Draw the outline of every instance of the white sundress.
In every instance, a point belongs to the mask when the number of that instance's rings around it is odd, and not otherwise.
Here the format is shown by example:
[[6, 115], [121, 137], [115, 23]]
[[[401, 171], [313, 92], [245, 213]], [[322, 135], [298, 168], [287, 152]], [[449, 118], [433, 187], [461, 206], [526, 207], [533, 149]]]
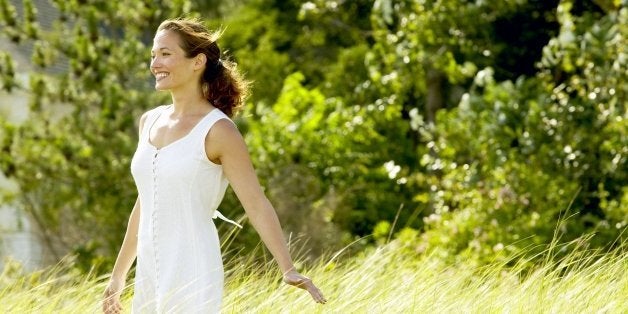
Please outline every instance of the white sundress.
[[223, 290], [224, 276], [220, 245], [216, 228], [212, 219], [217, 216], [232, 223], [216, 210], [224, 196], [228, 183], [221, 166], [212, 162], [207, 158], [204, 147], [205, 138], [213, 124], [221, 119], [230, 119], [218, 109], [212, 110], [197, 123], [186, 136], [161, 148], [157, 148], [150, 143], [149, 136], [150, 129], [158, 118], [170, 106], [160, 106], [150, 111], [141, 131], [138, 146], [131, 163], [131, 171], [138, 190], [140, 202], [140, 218], [138, 235], [136, 273], [132, 309], [132, 313], [220, 313]]

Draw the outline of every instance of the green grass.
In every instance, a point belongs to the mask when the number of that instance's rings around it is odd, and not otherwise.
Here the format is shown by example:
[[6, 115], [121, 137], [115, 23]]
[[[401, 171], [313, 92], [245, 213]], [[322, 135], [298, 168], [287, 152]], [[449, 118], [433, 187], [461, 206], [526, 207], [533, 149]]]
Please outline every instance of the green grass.
[[[581, 249], [556, 262], [545, 262], [535, 268], [516, 266], [530, 263], [513, 260], [515, 266], [507, 267], [500, 263], [477, 267], [464, 264], [446, 266], [433, 257], [415, 254], [411, 249], [394, 241], [380, 247], [350, 258], [339, 256], [322, 260], [319, 264], [303, 271], [314, 279], [329, 300], [326, 305], [315, 304], [304, 291], [281, 284], [277, 268], [271, 263], [256, 266], [251, 262], [228, 262], [224, 313], [490, 313], [628, 313], [628, 253], [621, 249], [606, 253]], [[107, 279], [81, 275], [73, 269], [67, 261], [53, 269], [29, 274], [22, 274], [8, 266], [0, 277], [0, 313], [80, 313], [99, 312], [100, 298]], [[125, 310], [129, 310], [131, 292], [124, 295]]]

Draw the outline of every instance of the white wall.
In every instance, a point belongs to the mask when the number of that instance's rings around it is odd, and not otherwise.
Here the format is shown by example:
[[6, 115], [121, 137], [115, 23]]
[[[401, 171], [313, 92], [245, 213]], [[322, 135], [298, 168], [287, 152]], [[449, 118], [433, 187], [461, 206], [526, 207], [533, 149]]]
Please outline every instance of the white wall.
[[[16, 184], [8, 179], [0, 171], [0, 268], [4, 269], [4, 262], [6, 258], [11, 258], [21, 263], [26, 270], [33, 270], [42, 266], [42, 247], [34, 231], [34, 229], [27, 215], [23, 213], [17, 208], [11, 205], [7, 200], [2, 197], [3, 194], [13, 194], [18, 193], [18, 188]], [[4, 91], [0, 91], [0, 116], [12, 123], [20, 124], [28, 118], [28, 92], [16, 89], [10, 94]], [[14, 60], [17, 64], [17, 69], [24, 69], [26, 62], [20, 58], [18, 54], [12, 54]], [[18, 81], [24, 86], [28, 86], [28, 76], [25, 74], [17, 74]], [[10, 50], [11, 47], [0, 41], [0, 47], [4, 50]], [[5, 135], [0, 133], [0, 137]]]
[[[22, 263], [26, 269], [33, 270], [43, 266], [43, 247], [35, 233], [35, 228], [27, 215], [1, 198], [3, 192], [18, 193], [17, 186], [0, 173], [0, 270], [4, 268], [3, 261], [5, 257], [10, 256]], [[24, 90], [16, 90], [10, 94], [0, 90], [0, 117], [4, 118], [13, 123], [20, 124], [29, 118], [28, 100], [30, 95]], [[0, 36], [0, 50], [10, 55], [16, 64], [17, 78], [21, 85], [28, 88], [29, 84], [27, 73], [38, 69], [33, 69], [30, 60], [32, 49], [32, 43], [22, 44], [18, 46], [10, 42], [6, 37]], [[54, 21], [58, 18], [60, 14], [50, 0], [34, 0], [33, 3], [36, 8], [38, 22], [43, 29], [51, 29]], [[44, 71], [48, 72], [61, 73], [68, 69], [68, 61], [62, 58]], [[70, 106], [59, 104], [55, 104], [49, 109], [53, 110], [51, 117], [59, 117], [69, 112]], [[18, 15], [22, 15], [22, 0], [9, 0], [16, 8]], [[0, 137], [4, 136], [0, 132]]]
[[23, 213], [19, 212], [16, 208], [8, 206], [0, 206], [0, 253], [2, 256], [2, 260], [0, 260], [0, 267], [4, 268], [5, 259], [8, 258], [15, 260], [21, 263], [25, 270], [31, 271], [39, 268], [43, 265], [42, 260], [43, 253], [42, 248], [36, 236], [32, 231], [30, 220]]

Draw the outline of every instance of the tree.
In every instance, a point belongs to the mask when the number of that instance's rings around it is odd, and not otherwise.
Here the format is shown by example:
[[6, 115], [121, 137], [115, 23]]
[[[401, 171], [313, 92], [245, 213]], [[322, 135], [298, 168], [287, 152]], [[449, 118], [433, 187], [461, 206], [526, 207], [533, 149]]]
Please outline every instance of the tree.
[[[448, 259], [473, 257], [480, 261], [548, 242], [553, 237], [557, 220], [568, 209], [578, 214], [559, 226], [564, 240], [575, 239], [588, 232], [598, 233], [588, 243], [597, 247], [613, 240], [627, 225], [626, 166], [626, 60], [622, 46], [626, 46], [626, 10], [615, 1], [398, 1], [309, 1], [233, 0], [216, 7], [205, 4], [203, 10], [213, 28], [225, 27], [222, 43], [256, 86], [244, 115], [236, 120], [248, 143], [263, 185], [279, 212], [287, 231], [314, 235], [314, 252], [376, 233], [377, 238], [387, 237], [394, 220], [397, 228], [410, 227], [421, 232], [401, 232], [417, 250], [432, 250]], [[0, 55], [0, 76], [3, 90], [25, 89], [31, 93], [32, 116], [25, 125], [2, 124], [0, 168], [21, 185], [18, 200], [59, 245], [49, 245], [58, 255], [73, 249], [84, 253], [86, 262], [103, 250], [117, 250], [127, 215], [118, 213], [136, 197], [128, 170], [137, 132], [134, 120], [145, 109], [165, 101], [165, 95], [151, 93], [146, 60], [152, 30], [161, 19], [194, 11], [187, 1], [165, 2], [155, 7], [146, 2], [99, 3], [86, 5], [56, 1], [63, 15], [53, 31], [38, 28], [30, 0], [24, 2], [26, 12], [20, 20], [6, 0], [0, 0], [2, 34], [15, 42], [34, 44], [33, 63], [39, 71], [31, 73], [28, 86], [21, 86], [15, 78], [16, 67], [7, 54]], [[242, 212], [233, 194], [226, 198], [220, 210], [232, 215]], [[56, 76], [42, 71], [46, 68], [67, 59], [68, 71]], [[258, 241], [249, 227], [234, 241], [252, 246]], [[61, 120], [52, 119], [51, 108], [68, 112]]]
[[580, 16], [573, 15], [573, 1], [561, 1], [556, 12], [561, 31], [543, 48], [536, 75], [529, 77], [521, 77], [515, 81], [496, 81], [491, 68], [486, 68], [476, 75], [473, 85], [457, 107], [438, 114], [432, 147], [436, 148], [436, 157], [426, 154], [422, 162], [428, 167], [441, 169], [441, 176], [428, 178], [437, 188], [430, 200], [436, 204], [434, 213], [427, 218], [427, 232], [422, 235], [422, 247], [429, 247], [449, 258], [473, 258], [483, 261], [520, 254], [535, 255], [557, 236], [559, 241], [599, 248], [612, 246], [626, 229], [628, 218], [626, 163], [626, 148], [628, 144], [626, 121], [626, 80], [628, 63], [622, 56], [626, 43], [628, 10], [617, 8], [606, 13], [583, 11]]
[[[52, 29], [42, 29], [38, 24], [36, 8], [31, 0], [23, 0], [23, 16], [17, 16], [15, 8], [6, 0], [0, 2], [2, 34], [18, 45], [32, 45], [32, 72], [28, 73], [28, 84], [20, 85], [16, 80], [16, 70], [9, 55], [2, 55], [3, 65], [0, 69], [3, 89], [8, 92], [21, 88], [29, 93], [30, 115], [25, 123], [17, 125], [1, 120], [0, 168], [7, 177], [18, 183], [20, 189], [15, 199], [18, 205], [36, 224], [52, 260], [70, 252], [79, 253], [80, 266], [86, 269], [103, 261], [110, 262], [122, 239], [127, 219], [136, 194], [129, 170], [130, 160], [137, 141], [137, 119], [145, 109], [164, 102], [166, 95], [153, 93], [148, 66], [149, 50], [147, 46], [158, 23], [165, 18], [177, 16], [190, 12], [190, 3], [186, 1], [125, 1], [99, 2], [89, 5], [63, 1], [53, 1], [60, 13]], [[68, 69], [57, 74], [45, 70], [60, 63]], [[107, 251], [107, 257], [99, 256]]]
[[[314, 236], [315, 247], [331, 247], [351, 242], [355, 236], [369, 236], [378, 220], [393, 220], [401, 204], [411, 202], [412, 193], [403, 184], [403, 174], [396, 173], [391, 177], [384, 166], [387, 162], [394, 168], [391, 156], [413, 159], [414, 153], [406, 148], [408, 125], [398, 123], [399, 113], [393, 98], [384, 97], [375, 89], [369, 88], [370, 82], [364, 63], [372, 33], [370, 29], [371, 1], [324, 1], [304, 2], [254, 1], [224, 21], [226, 26], [225, 39], [238, 61], [257, 86], [242, 125], [247, 132], [247, 139], [261, 178], [273, 203], [277, 206], [287, 230]], [[318, 227], [313, 222], [325, 222], [331, 231], [327, 234], [307, 232]], [[293, 223], [301, 217], [310, 217], [308, 212], [319, 218], [307, 220], [313, 223]], [[389, 145], [389, 138], [395, 138], [400, 145]], [[236, 206], [228, 197], [226, 207]], [[412, 213], [402, 212], [402, 218], [408, 218]]]

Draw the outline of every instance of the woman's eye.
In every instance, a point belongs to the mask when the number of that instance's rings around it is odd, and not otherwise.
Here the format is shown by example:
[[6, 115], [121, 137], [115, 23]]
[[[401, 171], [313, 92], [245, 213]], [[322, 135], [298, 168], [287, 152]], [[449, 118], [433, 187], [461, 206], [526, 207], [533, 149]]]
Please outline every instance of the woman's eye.
[[[159, 54], [162, 56], [168, 56], [172, 54], [168, 52], [167, 52], [163, 52]], [[158, 56], [156, 55], [151, 55], [151, 60], [155, 59]]]

